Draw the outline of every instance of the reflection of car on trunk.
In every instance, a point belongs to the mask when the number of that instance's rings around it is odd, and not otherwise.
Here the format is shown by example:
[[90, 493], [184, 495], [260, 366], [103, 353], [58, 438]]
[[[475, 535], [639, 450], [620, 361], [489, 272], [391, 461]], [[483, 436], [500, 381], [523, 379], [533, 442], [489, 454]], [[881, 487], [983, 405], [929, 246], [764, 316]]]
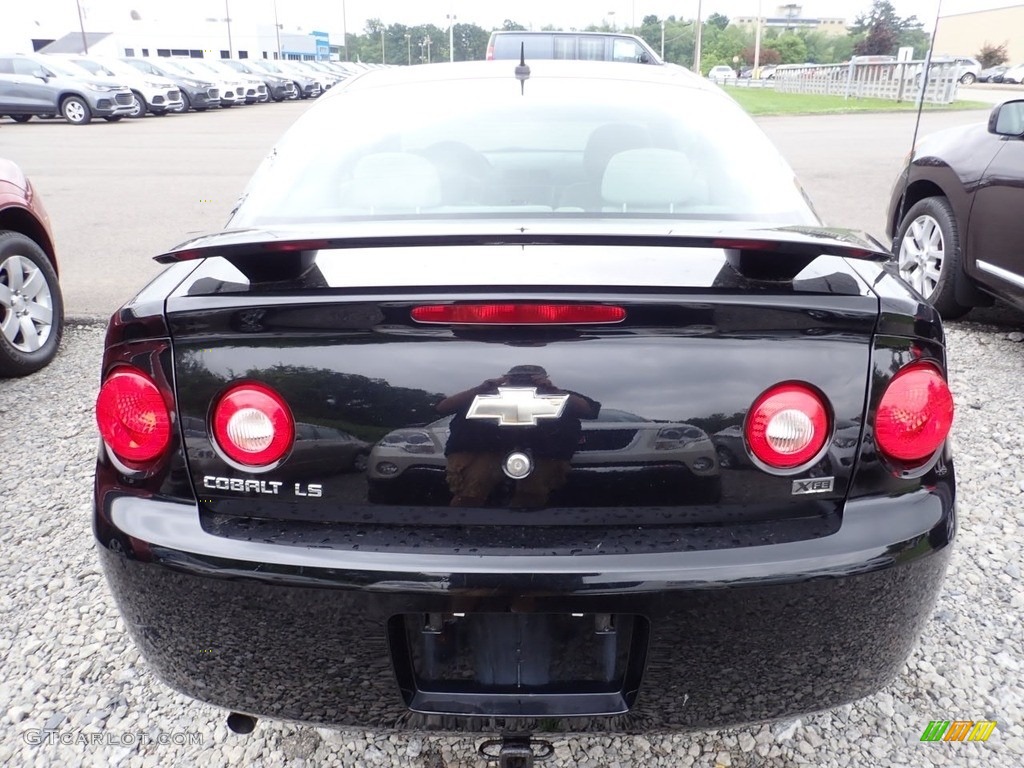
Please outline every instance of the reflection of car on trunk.
[[752, 466], [745, 447], [743, 429], [742, 425], [732, 425], [714, 433], [711, 437], [719, 464], [724, 469], [733, 469], [743, 466]]
[[[600, 506], [623, 503], [626, 496], [638, 503], [656, 504], [685, 492], [688, 499], [715, 501], [720, 497], [719, 469], [711, 439], [701, 430], [689, 424], [652, 421], [626, 411], [603, 408], [597, 419], [583, 419], [578, 447], [571, 460], [572, 468], [562, 493], [576, 504], [585, 503]], [[446, 459], [445, 448], [449, 435], [450, 415], [422, 427], [394, 430], [383, 437], [371, 450], [367, 470], [370, 500], [379, 503], [405, 503], [434, 502], [449, 495], [445, 482]]]
[[[346, 432], [330, 427], [299, 422], [295, 426], [295, 440], [289, 456], [289, 477], [329, 476], [340, 473], [365, 471], [370, 444]], [[212, 443], [198, 444], [198, 438], [206, 438], [206, 420], [193, 417], [184, 417], [182, 421], [182, 430], [186, 438], [197, 439], [188, 450], [189, 461], [203, 461], [215, 458], [215, 452]]]
[[349, 433], [330, 427], [300, 423], [296, 425], [296, 437], [290, 461], [304, 476], [318, 473], [331, 474], [339, 472], [363, 472], [366, 468], [370, 445]]

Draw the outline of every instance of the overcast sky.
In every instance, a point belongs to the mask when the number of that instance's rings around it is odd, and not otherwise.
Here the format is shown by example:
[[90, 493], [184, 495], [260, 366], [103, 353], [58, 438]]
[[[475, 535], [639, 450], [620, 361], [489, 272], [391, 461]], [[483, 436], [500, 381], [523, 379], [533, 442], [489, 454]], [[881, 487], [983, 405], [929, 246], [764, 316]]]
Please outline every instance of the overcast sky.
[[[606, 20], [619, 27], [628, 26], [649, 14], [695, 18], [699, 0], [277, 0], [278, 18], [286, 28], [325, 29], [335, 35], [341, 32], [343, 13], [348, 32], [361, 32], [368, 18], [380, 18], [385, 24], [400, 23], [411, 25], [428, 22], [446, 28], [446, 14], [455, 15], [459, 22], [471, 22], [487, 28], [499, 26], [506, 17], [536, 29], [548, 24], [580, 28]], [[80, 0], [86, 11], [88, 31], [109, 31], [127, 21], [133, 8], [146, 20], [187, 21], [226, 17], [224, 0]], [[56, 25], [77, 28], [75, 0], [32, 0], [27, 3], [2, 0], [4, 17], [40, 22], [41, 29]], [[871, 8], [871, 0], [807, 0], [802, 4], [804, 17], [843, 17], [850, 21]], [[274, 0], [228, 0], [232, 19], [240, 23], [273, 23]], [[703, 17], [717, 11], [729, 16], [756, 16], [759, 0], [702, 0]], [[930, 30], [940, 0], [891, 0], [899, 16], [917, 15]], [[942, 15], [1020, 4], [1001, 0], [942, 0]], [[761, 0], [762, 14], [776, 15], [780, 0]]]

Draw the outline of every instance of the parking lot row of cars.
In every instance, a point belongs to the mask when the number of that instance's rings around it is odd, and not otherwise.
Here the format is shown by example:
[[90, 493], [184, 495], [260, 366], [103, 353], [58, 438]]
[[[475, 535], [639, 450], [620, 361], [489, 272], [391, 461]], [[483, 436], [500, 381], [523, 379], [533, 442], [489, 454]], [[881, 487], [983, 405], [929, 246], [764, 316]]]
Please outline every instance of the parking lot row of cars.
[[978, 78], [978, 82], [986, 82], [1016, 84], [1024, 84], [1024, 63], [1020, 63], [1016, 65], [1010, 65], [1004, 64], [992, 67], [982, 70]]
[[97, 116], [113, 123], [124, 118], [140, 118], [147, 114], [159, 115], [262, 102], [314, 98], [348, 77], [365, 69], [367, 65], [335, 62], [246, 59], [142, 58], [119, 58], [74, 54], [15, 54], [0, 56], [0, 116], [8, 116], [16, 122], [26, 122], [34, 118], [62, 118], [72, 124], [85, 125]]

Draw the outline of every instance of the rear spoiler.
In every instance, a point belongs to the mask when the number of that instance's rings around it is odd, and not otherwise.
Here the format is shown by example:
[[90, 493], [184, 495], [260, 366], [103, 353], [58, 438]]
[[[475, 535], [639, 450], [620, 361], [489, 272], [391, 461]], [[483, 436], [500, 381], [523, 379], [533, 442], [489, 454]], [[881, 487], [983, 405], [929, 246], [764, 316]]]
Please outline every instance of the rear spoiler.
[[319, 251], [388, 248], [517, 245], [541, 245], [692, 248], [723, 250], [730, 265], [743, 276], [761, 280], [790, 280], [821, 255], [879, 262], [891, 260], [891, 253], [870, 236], [851, 231], [808, 227], [784, 227], [764, 230], [739, 230], [736, 234], [719, 232], [710, 234], [595, 231], [591, 232], [518, 230], [510, 233], [422, 233], [356, 236], [299, 237], [272, 230], [251, 230], [227, 231], [195, 239], [157, 257], [159, 263], [170, 263], [214, 257], [226, 259], [253, 282], [274, 282], [298, 278], [312, 267]]

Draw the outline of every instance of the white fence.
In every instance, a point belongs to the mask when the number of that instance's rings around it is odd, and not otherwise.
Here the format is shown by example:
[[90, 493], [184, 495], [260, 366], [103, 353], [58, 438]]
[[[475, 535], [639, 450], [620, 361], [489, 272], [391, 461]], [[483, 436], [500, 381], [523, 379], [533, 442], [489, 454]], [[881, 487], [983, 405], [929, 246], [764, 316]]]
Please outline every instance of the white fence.
[[921, 96], [922, 84], [925, 103], [949, 104], [955, 99], [961, 68], [954, 62], [932, 62], [927, 83], [923, 83], [925, 61], [908, 61], [904, 62], [857, 63], [826, 65], [785, 65], [777, 67], [774, 74], [775, 86], [777, 92], [831, 95], [839, 95], [848, 98], [877, 98], [900, 102], [907, 101], [916, 102]]
[[775, 83], [773, 79], [734, 78], [729, 80], [723, 81], [725, 85], [736, 87], [762, 89], [775, 87]]

